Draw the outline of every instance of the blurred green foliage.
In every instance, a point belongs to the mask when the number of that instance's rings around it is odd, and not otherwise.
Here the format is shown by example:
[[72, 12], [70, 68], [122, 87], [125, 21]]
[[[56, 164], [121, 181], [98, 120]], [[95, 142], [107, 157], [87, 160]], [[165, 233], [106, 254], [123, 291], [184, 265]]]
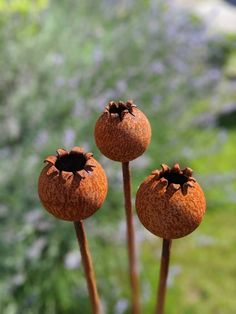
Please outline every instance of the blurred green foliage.
[[11, 0], [9, 1], [5, 0], [1, 0], [0, 3], [0, 12], [4, 13], [2, 14], [11, 13], [29, 14], [31, 13], [40, 11], [48, 6], [48, 1], [46, 0], [38, 0], [31, 2], [33, 1], [25, 0]]
[[[221, 35], [208, 35], [205, 25], [194, 15], [182, 11], [169, 2], [161, 1], [124, 1], [104, 0], [97, 2], [91, 1], [0, 1], [0, 183], [1, 187], [0, 194], [0, 313], [5, 314], [35, 314], [90, 313], [86, 287], [73, 228], [70, 223], [57, 221], [43, 210], [37, 195], [37, 180], [45, 156], [53, 153], [59, 146], [69, 149], [76, 144], [92, 151], [106, 169], [109, 179], [109, 194], [103, 208], [86, 221], [86, 225], [101, 295], [107, 313], [129, 313], [129, 292], [120, 164], [112, 162], [101, 156], [94, 144], [93, 135], [94, 123], [109, 100], [132, 99], [146, 113], [152, 125], [153, 136], [151, 145], [145, 155], [132, 163], [134, 193], [145, 176], [162, 162], [169, 163], [180, 162], [182, 167], [191, 166], [207, 194], [208, 213], [203, 224], [193, 235], [174, 243], [167, 312], [188, 314], [235, 313], [235, 267], [234, 249], [236, 240], [233, 232], [235, 221], [235, 162], [236, 154], [235, 145], [236, 133], [235, 128], [216, 124], [224, 106], [235, 102], [234, 80], [228, 76], [235, 51], [235, 38]], [[154, 306], [158, 272], [158, 263], [161, 241], [151, 236], [137, 221], [136, 226], [139, 251], [144, 313], [151, 313]]]

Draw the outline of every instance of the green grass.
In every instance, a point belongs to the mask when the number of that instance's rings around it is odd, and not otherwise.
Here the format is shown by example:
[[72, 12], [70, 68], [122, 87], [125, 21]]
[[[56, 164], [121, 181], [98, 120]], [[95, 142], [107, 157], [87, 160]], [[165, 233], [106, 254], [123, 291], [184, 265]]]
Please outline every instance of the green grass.
[[[209, 207], [205, 217], [200, 227], [191, 235], [187, 237], [173, 241], [171, 255], [170, 270], [177, 267], [179, 272], [173, 277], [173, 281], [167, 292], [167, 300], [166, 312], [170, 314], [185, 313], [193, 314], [201, 313], [205, 314], [222, 313], [234, 313], [236, 304], [234, 296], [236, 292], [235, 281], [236, 270], [235, 267], [235, 253], [234, 248], [236, 244], [235, 229], [236, 218], [235, 217], [235, 210], [233, 206], [220, 210], [213, 210]], [[155, 292], [157, 284], [159, 261], [158, 257], [161, 247], [161, 240], [157, 238], [149, 242], [144, 242], [142, 246], [142, 260], [143, 266], [142, 275], [151, 285], [152, 292], [143, 313], [152, 313], [156, 299]]]

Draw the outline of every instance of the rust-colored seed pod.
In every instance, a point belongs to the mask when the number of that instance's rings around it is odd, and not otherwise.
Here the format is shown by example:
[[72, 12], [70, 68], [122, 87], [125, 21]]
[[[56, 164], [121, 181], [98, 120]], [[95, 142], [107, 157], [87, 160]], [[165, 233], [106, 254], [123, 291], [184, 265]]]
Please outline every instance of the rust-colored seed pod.
[[181, 170], [178, 164], [175, 164], [171, 169], [166, 165], [162, 164], [162, 170], [155, 170], [149, 175], [139, 187], [136, 197], [136, 207], [138, 216], [142, 224], [152, 233], [164, 239], [174, 239], [186, 236], [195, 230], [201, 222], [206, 209], [206, 203], [203, 191], [200, 186], [192, 176], [192, 170], [188, 168]]
[[126, 162], [133, 160], [143, 154], [150, 142], [151, 136], [151, 129], [150, 124], [147, 118], [136, 106], [132, 101], [122, 102], [117, 102], [111, 101], [97, 121], [94, 134], [96, 143], [102, 154], [103, 154], [110, 159], [115, 161]]
[[46, 165], [43, 169], [39, 177], [38, 184], [38, 191], [39, 197], [43, 205], [51, 214], [60, 219], [71, 221], [78, 221], [86, 218], [90, 216], [99, 208], [100, 208], [105, 199], [107, 192], [107, 179], [104, 171], [101, 165], [93, 158], [91, 153], [86, 153], [79, 147], [75, 147], [69, 152], [63, 149], [57, 149], [57, 156], [50, 156], [45, 159]]

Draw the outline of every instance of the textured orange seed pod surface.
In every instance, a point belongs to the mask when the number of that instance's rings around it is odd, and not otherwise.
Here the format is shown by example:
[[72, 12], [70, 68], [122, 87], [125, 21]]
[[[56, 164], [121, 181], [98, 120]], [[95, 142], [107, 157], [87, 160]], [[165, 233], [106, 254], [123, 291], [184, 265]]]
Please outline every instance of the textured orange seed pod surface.
[[200, 186], [192, 176], [192, 171], [189, 167], [181, 171], [177, 163], [171, 170], [167, 165], [162, 165], [162, 170], [153, 171], [151, 175], [149, 175], [139, 187], [136, 197], [136, 207], [138, 216], [141, 222], [149, 231], [158, 236], [165, 239], [174, 239], [186, 236], [195, 230], [201, 222], [206, 210], [206, 203], [203, 191]]
[[46, 165], [43, 169], [39, 177], [38, 184], [38, 191], [39, 197], [43, 205], [51, 214], [60, 219], [71, 221], [78, 221], [86, 218], [90, 216], [99, 208], [100, 208], [105, 199], [107, 192], [107, 180], [106, 175], [101, 165], [93, 158], [91, 153], [85, 154], [80, 147], [74, 147], [70, 153], [62, 149], [57, 150], [59, 156], [50, 156], [45, 159]]
[[96, 144], [102, 153], [103, 154], [110, 159], [115, 161], [126, 162], [133, 160], [143, 154], [150, 142], [151, 136], [151, 129], [150, 124], [146, 116], [134, 105], [132, 101], [114, 103], [112, 100], [99, 118], [96, 123], [94, 134], [95, 138]]

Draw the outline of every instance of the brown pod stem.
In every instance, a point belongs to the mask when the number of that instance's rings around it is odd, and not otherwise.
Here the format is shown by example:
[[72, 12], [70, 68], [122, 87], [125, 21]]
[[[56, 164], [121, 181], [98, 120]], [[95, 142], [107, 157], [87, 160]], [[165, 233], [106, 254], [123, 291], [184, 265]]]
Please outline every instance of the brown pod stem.
[[162, 250], [161, 263], [160, 272], [159, 283], [157, 299], [156, 314], [163, 314], [164, 312], [164, 307], [166, 290], [166, 286], [168, 274], [169, 264], [170, 254], [171, 244], [172, 240], [168, 239], [163, 239]]
[[135, 242], [135, 238], [133, 218], [132, 210], [131, 195], [131, 184], [130, 175], [129, 162], [122, 162], [123, 180], [124, 195], [125, 203], [126, 218], [127, 230], [127, 243], [128, 247], [129, 267], [130, 281], [132, 297], [132, 314], [140, 314], [140, 308], [139, 285], [136, 254]]
[[96, 280], [92, 261], [91, 255], [89, 250], [88, 243], [83, 223], [82, 221], [75, 221], [74, 224], [75, 229], [77, 238], [80, 248], [83, 266], [84, 268], [87, 284], [90, 298], [92, 307], [92, 313], [95, 314], [101, 314], [102, 312], [101, 308], [101, 304], [98, 293], [96, 284]]

